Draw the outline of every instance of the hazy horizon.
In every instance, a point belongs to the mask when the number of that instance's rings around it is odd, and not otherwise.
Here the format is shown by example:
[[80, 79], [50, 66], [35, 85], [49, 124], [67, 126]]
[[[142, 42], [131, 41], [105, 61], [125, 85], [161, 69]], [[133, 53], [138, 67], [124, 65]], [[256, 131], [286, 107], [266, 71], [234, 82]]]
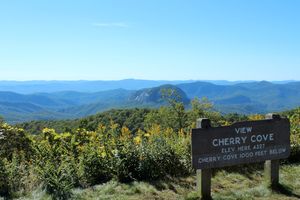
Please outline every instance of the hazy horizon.
[[130, 78], [127, 78], [123, 79], [89, 79], [91, 80], [85, 79], [34, 79], [16, 80], [12, 80], [14, 79], [8, 80], [0, 79], [0, 82], [34, 82], [43, 81], [47, 82], [56, 81], [64, 81], [68, 82], [77, 81], [122, 81], [129, 80], [148, 81], [171, 81], [169, 82], [176, 81], [205, 81], [203, 82], [210, 81], [216, 81], [235, 82], [259, 82], [263, 81], [272, 82], [296, 82], [300, 81], [300, 78], [299, 80], [293, 79], [283, 79], [279, 80], [279, 79], [272, 80], [268, 80], [264, 79], [258, 80], [248, 79], [250, 80], [243, 79], [245, 80], [239, 79], [235, 80], [221, 79], [178, 79], [146, 79]]

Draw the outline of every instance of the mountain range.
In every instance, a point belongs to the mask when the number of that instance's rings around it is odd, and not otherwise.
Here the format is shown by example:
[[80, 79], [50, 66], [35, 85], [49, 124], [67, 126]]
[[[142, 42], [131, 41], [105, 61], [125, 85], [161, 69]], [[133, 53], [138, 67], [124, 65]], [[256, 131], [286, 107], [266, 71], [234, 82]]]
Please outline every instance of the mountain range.
[[236, 113], [247, 114], [273, 112], [289, 109], [300, 106], [300, 82], [295, 81], [279, 82], [274, 83], [265, 81], [257, 82], [228, 82], [216, 81], [217, 83], [198, 81], [164, 81], [125, 80], [121, 81], [97, 81], [49, 82], [44, 81], [16, 82], [12, 82], [0, 81], [0, 114], [8, 123], [15, 123], [33, 120], [69, 119], [82, 117], [113, 108], [146, 107], [158, 107], [166, 104], [161, 91], [172, 91], [171, 98], [179, 98], [189, 108], [190, 99], [206, 97], [214, 104], [215, 109], [223, 113]]
[[[197, 82], [194, 80], [177, 80], [172, 81], [158, 80], [150, 80], [128, 79], [123, 80], [111, 81], [88, 81], [84, 80], [74, 81], [43, 81], [45, 80], [37, 81], [0, 81], [0, 91], [10, 91], [23, 94], [29, 94], [45, 92], [49, 93], [65, 91], [90, 92], [95, 92], [111, 90], [117, 89], [121, 88], [127, 90], [137, 90], [145, 88], [157, 87], [161, 85], [168, 84], [177, 85], [177, 84]], [[251, 80], [245, 81], [237, 81], [215, 80], [206, 80], [205, 82], [212, 83], [218, 85], [233, 85], [241, 83], [247, 83], [256, 82]], [[296, 82], [292, 80], [285, 81], [272, 81], [272, 83], [279, 84], [284, 84], [294, 82]]]

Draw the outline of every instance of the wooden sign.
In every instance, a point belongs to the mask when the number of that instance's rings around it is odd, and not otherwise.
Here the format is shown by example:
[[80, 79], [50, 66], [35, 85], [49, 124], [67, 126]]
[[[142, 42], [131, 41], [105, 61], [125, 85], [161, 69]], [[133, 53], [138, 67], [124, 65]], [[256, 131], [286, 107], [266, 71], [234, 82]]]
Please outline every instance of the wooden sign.
[[275, 118], [262, 120], [239, 122], [229, 126], [217, 127], [207, 127], [197, 128], [192, 130], [192, 162], [194, 169], [204, 169], [235, 165], [240, 164], [258, 162], [268, 160], [275, 160], [289, 157], [290, 151], [290, 124], [288, 119], [279, 117]]

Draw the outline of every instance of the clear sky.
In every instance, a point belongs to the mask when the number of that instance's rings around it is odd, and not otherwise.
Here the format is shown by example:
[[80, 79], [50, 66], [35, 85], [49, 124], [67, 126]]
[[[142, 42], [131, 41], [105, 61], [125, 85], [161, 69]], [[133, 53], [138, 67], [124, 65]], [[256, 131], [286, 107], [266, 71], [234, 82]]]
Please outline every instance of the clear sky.
[[132, 78], [162, 80], [185, 80], [190, 79], [209, 80], [300, 80], [300, 1], [294, 0], [155, 0], [0, 0], [0, 80], [111, 80]]

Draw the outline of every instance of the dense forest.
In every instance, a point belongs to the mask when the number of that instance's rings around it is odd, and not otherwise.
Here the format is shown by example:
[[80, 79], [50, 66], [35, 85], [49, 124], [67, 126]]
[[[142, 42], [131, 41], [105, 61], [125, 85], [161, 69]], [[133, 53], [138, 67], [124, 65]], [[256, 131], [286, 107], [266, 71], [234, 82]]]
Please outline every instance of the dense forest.
[[[263, 115], [247, 115], [232, 114], [222, 115], [215, 111], [211, 103], [206, 99], [196, 99], [191, 101], [191, 109], [186, 110], [182, 102], [172, 99], [168, 99], [168, 105], [153, 109], [136, 108], [132, 109], [115, 109], [84, 118], [75, 120], [49, 121], [35, 121], [14, 125], [10, 125], [1, 120], [0, 125], [0, 172], [0, 195], [9, 198], [21, 197], [31, 192], [38, 187], [42, 187], [55, 199], [67, 199], [72, 197], [72, 188], [84, 188], [114, 180], [124, 183], [129, 183], [133, 181], [144, 181], [148, 182], [165, 179], [172, 177], [186, 177], [194, 174], [191, 164], [191, 129], [195, 127], [197, 118], [203, 117], [211, 119], [213, 126], [220, 126], [229, 125], [237, 121], [265, 119]], [[280, 113], [280, 114], [289, 118], [291, 123], [291, 140], [292, 154], [285, 162], [298, 162], [300, 157], [300, 108]], [[238, 170], [237, 166], [231, 170]]]

